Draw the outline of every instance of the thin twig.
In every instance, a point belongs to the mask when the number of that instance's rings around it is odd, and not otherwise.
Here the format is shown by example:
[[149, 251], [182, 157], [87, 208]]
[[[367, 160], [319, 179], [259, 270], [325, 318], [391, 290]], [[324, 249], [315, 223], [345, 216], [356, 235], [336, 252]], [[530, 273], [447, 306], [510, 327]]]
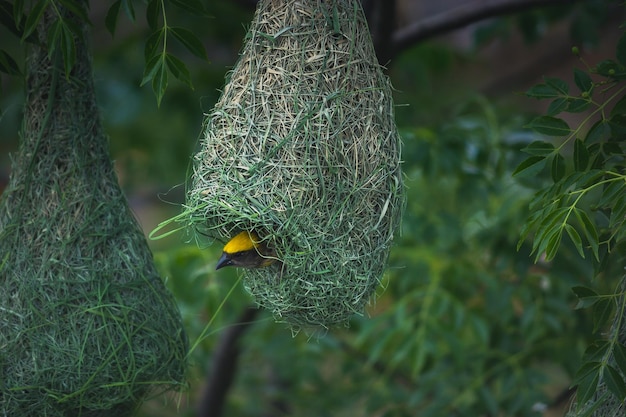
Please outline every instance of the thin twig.
[[468, 25], [472, 23], [492, 17], [515, 13], [539, 7], [568, 4], [573, 4], [576, 0], [477, 0], [472, 2], [465, 3], [451, 10], [417, 21], [398, 30], [393, 35], [393, 49], [396, 54], [424, 40]]

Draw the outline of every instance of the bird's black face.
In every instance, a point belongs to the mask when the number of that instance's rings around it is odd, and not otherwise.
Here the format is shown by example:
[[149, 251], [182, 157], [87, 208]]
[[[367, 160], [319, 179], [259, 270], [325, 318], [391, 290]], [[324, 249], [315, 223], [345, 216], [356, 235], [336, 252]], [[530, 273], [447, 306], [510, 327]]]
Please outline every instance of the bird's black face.
[[258, 268], [268, 266], [276, 261], [275, 252], [267, 247], [264, 243], [260, 241], [256, 233], [243, 231], [238, 234], [226, 243], [221, 257], [216, 265], [216, 269], [220, 269], [227, 266], [231, 266], [245, 268]]
[[274, 261], [271, 259], [265, 258], [258, 253], [256, 249], [233, 253], [229, 253], [223, 252], [222, 255], [218, 261], [216, 266], [216, 270], [224, 267], [231, 266], [245, 268], [257, 268], [269, 265]]
[[216, 266], [216, 270], [218, 270], [224, 267], [231, 266], [233, 265], [233, 260], [231, 255], [224, 252], [218, 261]]

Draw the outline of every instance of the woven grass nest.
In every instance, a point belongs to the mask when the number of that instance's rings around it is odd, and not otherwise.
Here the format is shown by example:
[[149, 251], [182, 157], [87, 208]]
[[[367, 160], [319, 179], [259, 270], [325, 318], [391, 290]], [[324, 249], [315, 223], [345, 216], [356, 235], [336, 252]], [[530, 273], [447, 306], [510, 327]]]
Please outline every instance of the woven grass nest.
[[[131, 416], [146, 396], [185, 386], [185, 371], [188, 343], [177, 306], [159, 276], [143, 233], [133, 216], [119, 187], [108, 153], [108, 142], [99, 121], [88, 53], [80, 38], [77, 42], [77, 62], [69, 79], [51, 61], [46, 50], [37, 46], [28, 61], [27, 90], [23, 139], [14, 160], [10, 183], [0, 198], [0, 417]], [[46, 15], [40, 33], [45, 37], [46, 25], [55, 20]]]
[[208, 236], [223, 242], [242, 230], [253, 230], [275, 251], [280, 262], [265, 268], [244, 270], [244, 284], [258, 304], [272, 311], [276, 319], [296, 327], [329, 326], [344, 323], [353, 313], [361, 313], [383, 275], [394, 233], [399, 223], [404, 200], [400, 160], [400, 142], [395, 123], [390, 83], [378, 65], [362, 8], [357, 0], [309, 1], [261, 0], [247, 34], [240, 58], [229, 76], [220, 99], [205, 120], [204, 132], [188, 189], [186, 215], [198, 237]]

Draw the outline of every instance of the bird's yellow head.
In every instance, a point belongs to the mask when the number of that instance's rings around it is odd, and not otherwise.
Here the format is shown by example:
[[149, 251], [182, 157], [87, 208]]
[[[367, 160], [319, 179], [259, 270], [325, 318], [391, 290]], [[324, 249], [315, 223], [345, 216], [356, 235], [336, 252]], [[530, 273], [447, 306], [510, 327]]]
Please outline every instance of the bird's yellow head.
[[274, 251], [268, 248], [261, 240], [256, 233], [249, 231], [242, 231], [227, 242], [223, 249], [222, 255], [217, 264], [216, 270], [228, 266], [232, 266], [246, 268], [258, 268], [267, 266], [275, 262], [276, 260]]
[[253, 232], [242, 231], [227, 242], [223, 249], [224, 253], [232, 254], [251, 250], [257, 248], [258, 244], [260, 240], [257, 234]]

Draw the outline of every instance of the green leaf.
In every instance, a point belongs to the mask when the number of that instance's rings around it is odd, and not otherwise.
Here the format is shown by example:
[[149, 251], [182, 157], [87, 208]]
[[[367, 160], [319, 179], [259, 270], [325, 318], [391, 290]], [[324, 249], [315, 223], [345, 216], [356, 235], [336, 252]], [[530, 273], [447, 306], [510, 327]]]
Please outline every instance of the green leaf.
[[536, 250], [540, 248], [540, 242], [549, 240], [551, 235], [556, 232], [560, 232], [561, 226], [565, 221], [568, 213], [568, 208], [557, 208], [554, 205], [554, 208], [546, 213], [538, 227], [534, 242], [533, 249]]
[[113, 36], [116, 30], [119, 13], [121, 5], [121, 0], [116, 0], [110, 7], [107, 12], [105, 19], [105, 26], [109, 32]]
[[623, 197], [624, 191], [625, 193], [626, 184], [623, 179], [617, 178], [604, 186], [602, 194], [598, 203], [597, 203], [599, 207], [610, 207], [617, 201], [619, 197]]
[[546, 259], [551, 259], [550, 255], [554, 255], [560, 244], [562, 236], [562, 226], [566, 220], [568, 210], [565, 208], [559, 208], [552, 211], [544, 217], [537, 229], [537, 232], [533, 241], [532, 252], [536, 254], [535, 258], [535, 262], [538, 261], [542, 254], [546, 253]]
[[592, 314], [594, 325], [594, 333], [599, 330], [603, 329], [607, 326], [612, 315], [615, 307], [613, 300], [604, 298], [595, 303], [592, 308]]
[[598, 385], [599, 379], [599, 372], [600, 364], [593, 363], [594, 368], [598, 368], [591, 371], [584, 377], [578, 380], [577, 386], [577, 400], [579, 404], [584, 404], [592, 398], [596, 391]]
[[626, 136], [626, 115], [622, 114], [616, 114], [609, 119], [608, 123], [611, 130], [612, 136], [617, 138], [621, 137]]
[[561, 97], [552, 101], [548, 108], [546, 113], [550, 116], [554, 116], [564, 111], [568, 108], [569, 103], [569, 99], [566, 97]]
[[15, 0], [13, 3], [13, 19], [15, 24], [18, 28], [21, 26], [22, 20], [24, 17], [23, 12], [24, 14], [24, 0]]
[[587, 350], [581, 366], [577, 371], [574, 377], [573, 383], [576, 384], [586, 378], [590, 375], [599, 374], [602, 366], [602, 361], [601, 363], [602, 354], [595, 360], [589, 359], [592, 357], [596, 357], [599, 355], [588, 355], [589, 350], [595, 350], [596, 346], [592, 344]]
[[572, 290], [576, 296], [580, 299], [584, 298], [595, 297], [598, 295], [594, 290], [588, 287], [582, 286], [573, 286]]
[[146, 68], [145, 66], [143, 77], [140, 86], [142, 86], [153, 79], [156, 73], [164, 64], [162, 55], [154, 55], [150, 60], [146, 62]]
[[11, 3], [7, 1], [1, 0], [0, 3], [0, 26], [3, 26], [19, 38], [23, 38], [22, 37], [23, 32], [21, 26], [21, 20], [23, 17], [21, 11], [16, 13], [16, 7]]
[[170, 30], [173, 36], [186, 47], [187, 50], [199, 58], [203, 59], [208, 60], [204, 46], [198, 37], [194, 33], [189, 30], [183, 28], [177, 27], [171, 27]]
[[[623, 225], [626, 220], [626, 198], [623, 193], [621, 196], [614, 201], [610, 216], [609, 227], [612, 230], [616, 229], [619, 225]], [[620, 240], [616, 238], [617, 242]]]
[[613, 347], [613, 356], [616, 364], [622, 373], [626, 374], [626, 347], [621, 343], [617, 342]]
[[144, 58], [147, 63], [151, 61], [154, 57], [162, 55], [163, 39], [165, 31], [161, 28], [150, 35], [146, 41], [144, 49]]
[[543, 170], [546, 164], [546, 158], [542, 156], [533, 156], [528, 158], [518, 165], [518, 166], [512, 174], [513, 176], [526, 177], [534, 176]]
[[626, 113], [626, 95], [625, 95], [617, 102], [611, 110], [610, 115], [612, 117], [616, 115], [625, 115]]
[[539, 257], [545, 249], [545, 260], [548, 261], [553, 260], [560, 246], [562, 239], [562, 233], [560, 229], [557, 229], [554, 234], [550, 235], [546, 245], [545, 248], [541, 247], [539, 249], [537, 253]]
[[619, 40], [617, 44], [616, 51], [616, 57], [619, 62], [623, 65], [626, 66], [626, 33], [623, 33]]
[[614, 239], [620, 245], [621, 249], [620, 249], [622, 253], [626, 252], [626, 245], [623, 245], [624, 242], [626, 242], [626, 227], [624, 227], [624, 221], [625, 221], [624, 217], [622, 217], [620, 223], [621, 223], [621, 227], [617, 229], [617, 232]]
[[0, 71], [5, 73], [9, 75], [22, 75], [18, 65], [14, 59], [4, 50], [0, 49]]
[[160, 106], [160, 104], [167, 88], [168, 82], [168, 73], [165, 65], [159, 65], [152, 79], [152, 88], [155, 95], [157, 99], [157, 106]]
[[61, 49], [66, 77], [69, 78], [70, 73], [76, 61], [76, 48], [74, 38], [75, 40], [75, 34], [70, 28], [70, 27], [65, 24], [61, 26], [61, 35], [60, 39], [61, 43]]
[[539, 133], [544, 134], [550, 136], [564, 136], [572, 132], [568, 125], [564, 120], [550, 116], [539, 116], [531, 121], [526, 127], [533, 129]]
[[176, 6], [193, 14], [202, 16], [206, 16], [207, 12], [203, 4], [200, 0], [170, 0], [170, 2]]
[[83, 22], [89, 22], [89, 19], [86, 8], [84, 7], [82, 2], [80, 3], [74, 0], [58, 0], [62, 5], [74, 15], [79, 18]]
[[561, 190], [568, 192], [572, 187], [576, 188], [578, 183], [585, 174], [587, 174], [587, 171], [581, 172], [577, 172], [575, 171], [564, 179], [559, 185]]
[[530, 232], [536, 228], [538, 224], [542, 221], [543, 217], [543, 211], [536, 211], [531, 214], [522, 227], [520, 231], [520, 237], [517, 246], [517, 250], [519, 251]]
[[574, 244], [580, 256], [584, 259], [585, 257], [581, 238], [577, 231], [569, 224], [565, 224], [565, 230], [570, 238]]
[[561, 94], [567, 96], [569, 93], [569, 86], [566, 81], [563, 80], [559, 78], [551, 77], [544, 77], [544, 81], [545, 81], [547, 85], [553, 88]]
[[580, 309], [587, 308], [591, 306], [597, 302], [600, 298], [596, 292], [591, 289], [587, 287], [581, 286], [576, 286], [571, 289], [578, 298], [578, 302], [574, 309]]
[[557, 153], [552, 157], [551, 168], [551, 174], [552, 178], [555, 183], [561, 180], [565, 174], [565, 160], [563, 156]]
[[70, 20], [57, 19], [49, 28], [47, 41], [48, 45], [48, 56], [51, 57], [60, 50], [66, 77], [69, 78], [70, 73], [76, 61], [76, 49], [75, 40], [81, 33], [81, 29]]
[[39, 0], [32, 8], [26, 19], [24, 30], [22, 36], [22, 40], [24, 40], [34, 33], [41, 18], [45, 10], [48, 5], [48, 0]]
[[[608, 355], [611, 344], [606, 340], [596, 340], [588, 346], [584, 353], [582, 361], [585, 363], [599, 362], [604, 362], [604, 358]], [[581, 370], [586, 366], [582, 365]], [[578, 371], [576, 375], [578, 376]]]
[[590, 144], [592, 143], [603, 142], [609, 139], [611, 135], [611, 129], [606, 120], [600, 120], [594, 124], [588, 132], [585, 138], [584, 142]]
[[610, 365], [607, 365], [603, 373], [603, 380], [606, 386], [611, 393], [617, 398], [619, 402], [622, 402], [626, 396], [626, 384], [623, 379], [621, 375], [615, 368]]
[[590, 107], [591, 103], [592, 102], [588, 99], [584, 98], [577, 98], [573, 99], [568, 102], [567, 111], [571, 113], [577, 113], [582, 112], [586, 110]]
[[573, 185], [580, 189], [582, 188], [586, 188], [596, 183], [604, 174], [604, 171], [594, 169], [574, 174], [571, 178], [574, 180]]
[[586, 92], [590, 93], [593, 87], [593, 83], [591, 78], [586, 72], [581, 70], [577, 68], [574, 68], [574, 79], [575, 83], [581, 92], [582, 93]]
[[577, 138], [574, 143], [574, 154], [573, 152], [574, 167], [576, 171], [584, 171], [587, 169], [589, 162], [589, 153], [583, 141]]
[[48, 58], [51, 58], [55, 53], [57, 49], [61, 42], [60, 39], [62, 35], [62, 30], [63, 20], [55, 20], [50, 26], [48, 30], [47, 36], [48, 52]]
[[529, 204], [529, 208], [533, 215], [538, 214], [543, 218], [548, 213], [552, 212], [557, 206], [558, 201], [555, 201], [555, 185], [543, 189], [539, 191], [532, 199]]
[[122, 2], [122, 6], [124, 10], [125, 14], [126, 14], [130, 21], [134, 23], [136, 21], [136, 17], [134, 8], [133, 4], [133, 0], [121, 0]]
[[612, 60], [605, 60], [596, 65], [595, 71], [599, 74], [603, 76], [615, 79], [623, 79], [626, 74], [626, 68], [620, 65], [616, 62]]
[[521, 150], [529, 155], [545, 156], [549, 155], [553, 153], [555, 149], [554, 145], [548, 142], [542, 141], [534, 141]]
[[603, 152], [603, 147], [604, 143], [593, 143], [588, 146], [590, 157], [590, 168], [593, 170], [599, 170], [605, 166], [605, 162], [606, 160], [605, 156]]
[[154, 32], [157, 29], [158, 21], [160, 14], [160, 4], [158, 0], [150, 0], [146, 8], [146, 19], [149, 26]]
[[557, 90], [552, 87], [545, 84], [538, 84], [528, 89], [525, 94], [529, 97], [532, 97], [540, 99], [551, 98], [556, 98], [561, 97]]
[[166, 54], [166, 63], [169, 70], [175, 78], [188, 85], [192, 90], [193, 88], [189, 71], [184, 62], [174, 56], [170, 54]]
[[574, 213], [582, 229], [594, 255], [595, 259], [599, 261], [599, 247], [598, 236], [595, 224], [591, 221], [589, 217], [585, 211], [581, 209], [575, 208]]

